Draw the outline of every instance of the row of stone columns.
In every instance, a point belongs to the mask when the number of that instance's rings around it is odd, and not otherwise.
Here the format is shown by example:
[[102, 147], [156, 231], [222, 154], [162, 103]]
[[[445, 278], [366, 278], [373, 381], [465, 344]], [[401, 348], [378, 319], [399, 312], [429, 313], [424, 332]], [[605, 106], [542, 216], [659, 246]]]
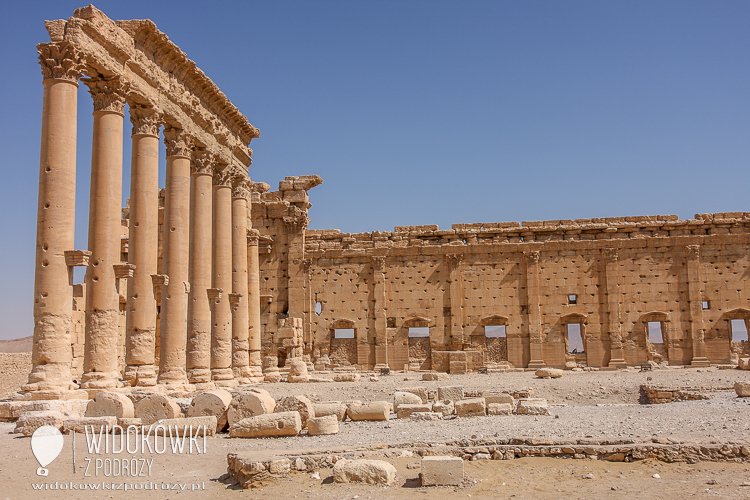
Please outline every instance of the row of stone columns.
[[[260, 308], [258, 284], [257, 232], [248, 233], [249, 179], [205, 149], [195, 147], [194, 139], [181, 128], [167, 124], [163, 133], [168, 154], [163, 229], [162, 274], [157, 274], [159, 227], [158, 201], [159, 128], [162, 118], [154, 107], [130, 101], [130, 118], [133, 123], [128, 264], [120, 263], [123, 130], [124, 108], [129, 96], [127, 84], [118, 77], [84, 79], [94, 101], [88, 252], [74, 252], [76, 111], [78, 81], [86, 67], [79, 51], [66, 41], [39, 45], [44, 78], [44, 97], [40, 170], [35, 289], [33, 367], [25, 390], [64, 391], [76, 388], [71, 379], [72, 266], [86, 265], [86, 285], [84, 370], [81, 385], [85, 390], [118, 386], [119, 302], [118, 278], [128, 276], [126, 315], [126, 353], [124, 379], [131, 385], [152, 386], [158, 383], [175, 387], [224, 385], [228, 387], [260, 375]], [[159, 374], [154, 363], [158, 296], [155, 288], [161, 286]]]

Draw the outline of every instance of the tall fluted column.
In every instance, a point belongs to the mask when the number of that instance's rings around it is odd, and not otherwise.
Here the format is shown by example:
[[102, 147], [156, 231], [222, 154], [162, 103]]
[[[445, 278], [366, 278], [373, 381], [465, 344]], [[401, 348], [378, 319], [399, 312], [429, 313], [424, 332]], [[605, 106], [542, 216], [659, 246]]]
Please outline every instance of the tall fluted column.
[[618, 249], [614, 248], [605, 248], [603, 251], [605, 263], [605, 273], [607, 300], [607, 304], [608, 330], [610, 339], [610, 356], [609, 367], [624, 368], [627, 366], [624, 357], [624, 353], [622, 341], [620, 311], [620, 297], [618, 277], [618, 260], [619, 256]]
[[[207, 290], [211, 288], [212, 270], [212, 175], [216, 156], [204, 150], [199, 150], [194, 154], [191, 179], [190, 253], [189, 277], [191, 285], [188, 300], [188, 326], [187, 367], [189, 381], [195, 384], [211, 384], [211, 307]], [[202, 385], [206, 389], [208, 385]]]
[[133, 125], [132, 140], [130, 203], [128, 254], [129, 262], [135, 266], [133, 276], [128, 279], [126, 315], [126, 365], [124, 378], [136, 386], [152, 386], [156, 384], [155, 354], [156, 298], [151, 275], [157, 274], [158, 242], [158, 209], [159, 135], [160, 115], [152, 106], [130, 104], [130, 118]]
[[525, 251], [524, 255], [526, 262], [526, 284], [529, 333], [530, 351], [530, 360], [528, 366], [530, 368], [540, 368], [545, 366], [543, 355], [542, 337], [543, 333], [542, 329], [540, 305], [540, 293], [539, 265], [540, 251]]
[[178, 386], [187, 384], [186, 367], [187, 321], [187, 308], [190, 285], [188, 279], [190, 188], [190, 169], [193, 139], [181, 129], [167, 127], [164, 132], [167, 149], [167, 162], [164, 231], [162, 261], [163, 273], [167, 275], [169, 280], [168, 285], [161, 288], [160, 350], [159, 383]]
[[232, 172], [228, 166], [224, 165], [215, 170], [214, 178], [213, 199], [213, 288], [221, 291], [214, 300], [212, 319], [212, 331], [211, 366], [212, 378], [217, 385], [224, 386], [236, 386], [232, 369], [232, 331], [231, 322], [232, 318], [229, 298], [232, 288], [232, 199], [231, 186]]
[[230, 299], [232, 318], [232, 367], [235, 379], [240, 383], [249, 383], [250, 372], [249, 351], [248, 268], [248, 250], [247, 243], [248, 215], [249, 179], [244, 174], [233, 178], [232, 189], [231, 214], [232, 230], [232, 292]]
[[111, 78], [94, 78], [83, 81], [89, 87], [94, 103], [94, 114], [88, 237], [88, 247], [91, 255], [85, 278], [86, 288], [84, 370], [81, 387], [88, 389], [116, 387], [119, 383], [117, 352], [119, 337], [119, 296], [114, 266], [120, 262], [121, 244], [122, 171], [123, 149], [123, 124], [125, 100], [127, 85], [117, 77]]
[[261, 348], [261, 325], [260, 292], [259, 254], [258, 250], [259, 232], [254, 229], [249, 229], [247, 235], [248, 302], [249, 326], [249, 354], [250, 376], [254, 378], [263, 376], [262, 371]]
[[84, 67], [82, 54], [69, 42], [58, 42], [37, 45], [44, 84], [40, 163], [35, 269], [34, 312], [34, 340], [32, 350], [32, 370], [23, 390], [67, 390], [76, 388], [71, 376], [72, 285], [72, 270], [66, 262], [65, 251], [74, 249], [76, 160], [77, 93], [78, 81]]

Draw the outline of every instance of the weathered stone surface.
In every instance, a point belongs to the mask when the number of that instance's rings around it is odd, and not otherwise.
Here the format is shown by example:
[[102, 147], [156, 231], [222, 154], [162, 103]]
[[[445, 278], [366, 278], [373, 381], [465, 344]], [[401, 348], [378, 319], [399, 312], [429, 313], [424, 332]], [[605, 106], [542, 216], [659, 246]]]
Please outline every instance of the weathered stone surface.
[[306, 363], [301, 359], [292, 359], [287, 361], [286, 365], [289, 367], [289, 374], [287, 377], [287, 381], [291, 383], [305, 383], [309, 381], [309, 375]]
[[745, 357], [747, 358], [739, 358], [738, 361], [738, 368], [744, 370], [750, 370], [750, 357]]
[[417, 386], [415, 387], [402, 387], [397, 389], [396, 392], [401, 392], [410, 393], [415, 395], [419, 397], [421, 403], [428, 403], [428, 392], [427, 387], [421, 386]]
[[451, 377], [446, 373], [440, 372], [436, 372], [438, 373], [426, 373], [422, 374], [422, 380], [425, 381], [438, 381], [447, 380]]
[[546, 399], [540, 398], [523, 398], [518, 400], [516, 408], [516, 413], [520, 415], [549, 415], [549, 411]]
[[562, 377], [564, 373], [563, 370], [552, 368], [541, 368], [535, 372], [535, 375], [540, 378], [558, 378]]
[[750, 383], [746, 382], [737, 382], [734, 387], [736, 394], [740, 397], [750, 397]]
[[164, 419], [159, 420], [151, 426], [152, 432], [156, 435], [176, 435], [180, 436], [187, 435], [198, 436], [203, 436], [204, 432], [208, 436], [214, 436], [216, 427], [216, 417], [212, 415], [210, 416], [200, 416], [184, 418]]
[[169, 397], [159, 394], [151, 394], [142, 398], [134, 405], [135, 413], [135, 417], [141, 419], [144, 425], [149, 425], [159, 420], [179, 418], [181, 414], [179, 406]]
[[410, 420], [415, 421], [426, 421], [443, 420], [443, 414], [439, 412], [414, 412], [409, 416]]
[[87, 405], [85, 416], [88, 417], [113, 416], [117, 418], [134, 418], [134, 403], [124, 394], [116, 392], [99, 392]]
[[274, 411], [276, 413], [296, 411], [300, 414], [303, 428], [307, 426], [307, 420], [316, 416], [312, 401], [305, 396], [299, 395], [293, 395], [291, 396], [287, 396], [277, 401]]
[[355, 421], [368, 420], [389, 420], [390, 414], [390, 403], [381, 401], [358, 405], [354, 404], [348, 407], [347, 414], [350, 419]]
[[396, 483], [396, 470], [394, 466], [388, 462], [377, 460], [363, 460], [365, 459], [354, 460], [340, 459], [333, 467], [334, 481], [338, 483], [347, 483], [358, 482], [370, 484], [385, 485], [391, 485]]
[[96, 416], [94, 417], [67, 418], [63, 421], [62, 430], [63, 433], [75, 432], [82, 433], [87, 429], [98, 433], [103, 427], [105, 432], [110, 432], [113, 427], [118, 424], [118, 418], [114, 416]]
[[265, 414], [247, 418], [235, 423], [230, 426], [229, 431], [230, 437], [241, 437], [245, 438], [264, 437], [293, 436], [299, 434], [302, 428], [302, 422], [299, 413], [295, 411], [288, 412]]
[[333, 380], [336, 382], [358, 382], [361, 378], [360, 374], [356, 373], [335, 373]]
[[396, 391], [394, 394], [394, 410], [397, 412], [400, 406], [406, 404], [411, 405], [418, 404], [422, 404], [422, 399], [417, 395], [410, 392], [406, 392]]
[[465, 417], [482, 416], [486, 415], [486, 404], [484, 398], [473, 398], [459, 401], [455, 403], [456, 414], [460, 417]]
[[341, 403], [313, 403], [314, 414], [316, 418], [329, 415], [335, 415], [339, 421], [343, 421], [346, 416], [347, 406]]
[[230, 392], [224, 389], [217, 389], [201, 393], [194, 397], [186, 413], [186, 417], [212, 416], [216, 417], [217, 421], [216, 432], [220, 432], [224, 430], [228, 427], [227, 412], [232, 401], [232, 396]]
[[502, 392], [488, 391], [484, 391], [483, 396], [485, 400], [488, 405], [495, 403], [506, 404], [514, 405], [514, 399], [512, 395], [508, 393]]
[[463, 481], [464, 471], [464, 465], [463, 461], [460, 457], [450, 456], [428, 456], [422, 458], [421, 465], [421, 472], [422, 486], [453, 486], [458, 485]]
[[339, 431], [339, 424], [336, 415], [329, 415], [312, 418], [307, 421], [308, 435], [314, 436], [319, 435], [337, 434]]
[[564, 369], [567, 370], [571, 370], [577, 368], [577, 363], [574, 361], [566, 361], [564, 365]]
[[432, 405], [428, 404], [403, 404], [398, 407], [397, 413], [397, 418], [401, 419], [408, 418], [415, 412], [432, 412]]
[[61, 430], [66, 417], [62, 412], [51, 410], [49, 411], [29, 411], [22, 414], [16, 422], [15, 433], [21, 433], [25, 436], [30, 437], [34, 431], [40, 427], [47, 425], [53, 426]]
[[233, 394], [233, 398], [227, 411], [227, 420], [229, 427], [245, 418], [264, 414], [273, 413], [276, 406], [276, 402], [266, 390], [258, 388], [244, 389]]
[[42, 400], [20, 401], [10, 401], [0, 402], [0, 420], [16, 420], [24, 413], [30, 411], [61, 411], [65, 416], [72, 417], [82, 417], [85, 413], [90, 400], [87, 399], [71, 399], [67, 400]]
[[433, 404], [433, 411], [442, 413], [444, 416], [448, 416], [452, 415], [455, 411], [455, 405], [453, 401], [449, 400], [439, 400]]
[[438, 388], [438, 400], [450, 400], [456, 403], [464, 398], [464, 390], [463, 386], [446, 386]]
[[487, 414], [493, 416], [502, 416], [511, 415], [513, 411], [513, 405], [506, 403], [488, 403], [487, 406]]

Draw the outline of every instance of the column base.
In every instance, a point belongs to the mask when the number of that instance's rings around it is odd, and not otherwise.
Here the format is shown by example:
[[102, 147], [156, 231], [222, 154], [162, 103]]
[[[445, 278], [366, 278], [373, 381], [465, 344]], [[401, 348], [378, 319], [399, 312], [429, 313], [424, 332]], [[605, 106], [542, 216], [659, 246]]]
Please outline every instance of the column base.
[[530, 362], [529, 360], [528, 368], [531, 368], [535, 369], [542, 368], [546, 367], [546, 363], [542, 360], [531, 360]]
[[82, 377], [81, 389], [111, 389], [123, 386], [119, 380], [119, 373], [115, 372], [90, 372], [88, 373], [84, 373]]
[[211, 370], [207, 368], [194, 368], [189, 370], [188, 371], [188, 379], [191, 384], [196, 384], [198, 385], [211, 383]]
[[194, 386], [196, 392], [204, 392], [216, 389], [216, 384], [210, 381], [210, 382], [193, 383], [192, 385]]
[[129, 365], [125, 368], [123, 377], [131, 386], [148, 387], [155, 386], [157, 383], [157, 378], [156, 367], [153, 365]]
[[157, 381], [158, 385], [177, 386], [184, 386], [189, 385], [187, 378], [186, 373], [184, 369], [175, 369], [171, 370], [167, 370], [163, 372], [160, 372]]
[[624, 359], [611, 359], [607, 367], [621, 369], [627, 368], [627, 364]]
[[73, 390], [46, 390], [24, 391], [19, 392], [9, 397], [9, 399], [13, 401], [28, 401], [51, 400], [62, 400], [85, 399], [90, 399], [87, 391], [79, 389]]
[[215, 380], [214, 382], [217, 388], [234, 388], [240, 385], [237, 380], [233, 379], [229, 380]]
[[702, 367], [709, 367], [710, 365], [710, 361], [705, 357], [694, 357], [691, 362], [691, 366]]
[[263, 374], [261, 366], [257, 366], [250, 366], [248, 376], [251, 378], [255, 378], [260, 377], [261, 379], [263, 378]]

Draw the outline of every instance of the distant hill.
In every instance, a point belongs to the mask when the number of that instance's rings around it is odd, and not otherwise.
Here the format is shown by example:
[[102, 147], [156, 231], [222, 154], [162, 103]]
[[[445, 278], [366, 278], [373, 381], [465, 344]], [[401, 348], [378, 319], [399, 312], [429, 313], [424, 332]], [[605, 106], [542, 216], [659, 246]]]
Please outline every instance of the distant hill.
[[23, 338], [7, 340], [0, 340], [0, 353], [12, 353], [31, 352], [33, 343], [33, 336], [29, 336]]

